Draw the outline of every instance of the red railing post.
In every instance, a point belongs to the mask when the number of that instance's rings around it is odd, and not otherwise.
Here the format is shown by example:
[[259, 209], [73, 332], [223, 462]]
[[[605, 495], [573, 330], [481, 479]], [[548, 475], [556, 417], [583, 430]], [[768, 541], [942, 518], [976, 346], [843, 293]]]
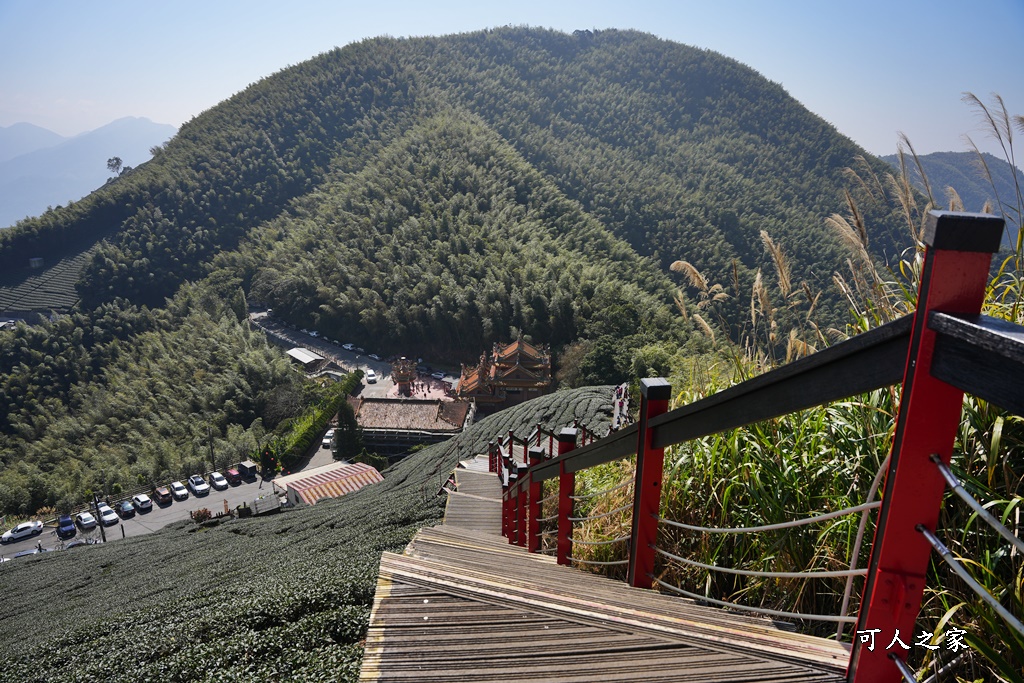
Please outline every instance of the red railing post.
[[502, 530], [502, 535], [508, 539], [510, 536], [510, 521], [511, 517], [510, 506], [510, 498], [508, 480], [502, 477], [502, 499], [501, 508]]
[[[538, 521], [542, 514], [541, 505], [542, 491], [543, 487], [542, 482], [534, 481], [533, 472], [528, 473], [529, 482], [528, 491], [527, 522], [528, 536], [527, 547], [529, 552], [534, 553], [539, 552], [541, 545], [540, 523]], [[543, 456], [543, 450], [537, 447], [529, 449], [529, 465], [531, 469], [542, 462]]]
[[517, 478], [516, 515], [516, 544], [524, 548], [527, 544], [527, 519], [528, 497], [529, 482], [528, 465], [524, 463], [517, 463], [518, 474]]
[[518, 473], [513, 461], [508, 455], [502, 454], [501, 458], [504, 470], [503, 497], [503, 524], [505, 535], [508, 539], [510, 544], [514, 544], [516, 540], [515, 525], [517, 519], [515, 506], [517, 501], [514, 487]]
[[651, 446], [653, 433], [648, 427], [649, 420], [667, 411], [672, 388], [664, 378], [645, 378], [640, 381], [641, 398], [634, 494], [633, 517], [627, 580], [632, 587], [651, 588], [655, 554], [653, 546], [656, 542], [662, 478], [664, 449]]
[[566, 471], [564, 457], [576, 447], [577, 431], [573, 428], [563, 428], [558, 435], [558, 456], [564, 460], [560, 463], [559, 485], [557, 547], [557, 563], [561, 565], [570, 565], [572, 523], [569, 518], [573, 516], [573, 502], [572, 497], [575, 493], [575, 473]]
[[908, 653], [902, 647], [886, 648], [884, 644], [897, 634], [904, 643], [915, 637], [915, 623], [920, 607], [932, 547], [917, 529], [920, 525], [934, 532], [946, 483], [929, 456], [936, 453], [948, 465], [961, 414], [963, 391], [930, 376], [936, 334], [928, 329], [928, 315], [934, 310], [956, 314], [977, 314], [981, 309], [988, 280], [991, 254], [999, 249], [1004, 222], [995, 216], [931, 211], [928, 217], [925, 232], [926, 250], [890, 464], [885, 485], [857, 627], [862, 633], [877, 629], [880, 642], [865, 642], [855, 636], [847, 678], [852, 683], [885, 683], [901, 681], [901, 674], [889, 657], [891, 653], [905, 660]]
[[494, 473], [498, 472], [497, 461], [496, 446], [494, 441], [490, 441], [488, 444], [488, 451], [489, 461], [488, 470], [490, 473]]

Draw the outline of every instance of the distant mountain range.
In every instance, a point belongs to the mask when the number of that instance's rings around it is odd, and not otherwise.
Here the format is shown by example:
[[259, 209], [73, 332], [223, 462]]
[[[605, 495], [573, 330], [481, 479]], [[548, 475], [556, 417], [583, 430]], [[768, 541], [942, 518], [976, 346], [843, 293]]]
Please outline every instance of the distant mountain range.
[[[1003, 211], [999, 203], [1013, 203], [1015, 199], [1014, 174], [1020, 187], [1024, 188], [1024, 173], [1001, 159], [988, 153], [982, 154], [992, 179], [991, 183], [975, 152], [937, 152], [918, 156], [936, 202], [943, 208], [949, 208], [948, 188], [953, 188], [961, 199], [965, 211], [980, 212], [989, 201], [993, 210], [1002, 216]], [[908, 157], [908, 169], [912, 181], [919, 190], [926, 192], [925, 185], [912, 158]], [[880, 157], [895, 168], [900, 168], [897, 154]]]
[[175, 135], [177, 129], [172, 125], [155, 123], [145, 118], [126, 117], [89, 132], [69, 138], [28, 123], [20, 123], [0, 128], [0, 229], [27, 217], [40, 215], [50, 206], [55, 206], [79, 199], [104, 184], [112, 176], [106, 165], [110, 157], [120, 157], [125, 166], [135, 166], [149, 160], [152, 146], [162, 144]]

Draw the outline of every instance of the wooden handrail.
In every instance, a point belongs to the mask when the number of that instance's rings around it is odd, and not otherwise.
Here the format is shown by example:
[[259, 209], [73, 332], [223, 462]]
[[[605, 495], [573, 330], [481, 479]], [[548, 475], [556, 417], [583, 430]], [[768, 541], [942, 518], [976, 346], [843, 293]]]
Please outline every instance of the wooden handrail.
[[1007, 321], [983, 315], [959, 316], [936, 312], [929, 316], [929, 328], [937, 333], [937, 337], [931, 371], [936, 378], [955, 386], [969, 394], [979, 397], [1018, 415], [1024, 414], [1024, 394], [1020, 391], [1024, 383], [1024, 329]]
[[[661, 480], [661, 452], [665, 447], [902, 383], [903, 392], [893, 449], [857, 626], [862, 629], [883, 623], [911, 632], [918, 611], [930, 549], [918, 538], [920, 529], [934, 530], [944, 485], [934, 466], [922, 464], [935, 457], [948, 464], [964, 391], [1024, 415], [1024, 398], [1018, 390], [1024, 380], [1024, 327], [976, 314], [981, 307], [991, 256], [999, 247], [1004, 220], [994, 216], [932, 211], [927, 219], [924, 237], [926, 249], [916, 313], [881, 326], [822, 351], [667, 413], [652, 404], [667, 400], [671, 388], [662, 380], [645, 380], [644, 390], [656, 385], [658, 401], [648, 400], [639, 423], [574, 450], [561, 446], [559, 456], [523, 469], [504, 497], [520, 517], [514, 523], [520, 545], [525, 544], [523, 510], [529, 499], [540, 499], [542, 482], [560, 477], [558, 562], [568, 562], [568, 529], [565, 522], [572, 510], [570, 494], [576, 472], [639, 453], [636, 476], [629, 579], [634, 586], [648, 585], [654, 562], [642, 552], [653, 545], [653, 531], [642, 523], [656, 516]], [[884, 652], [869, 651], [855, 640], [847, 677], [851, 683], [900, 680], [900, 672]]]
[[[901, 380], [906, 359], [912, 319], [908, 315], [794, 362], [652, 419], [649, 426], [654, 432], [654, 447], [662, 448], [696, 438], [743, 426], [896, 384]], [[634, 425], [572, 452], [565, 463], [565, 471], [573, 473], [636, 454], [638, 426]], [[560, 462], [547, 461], [532, 471], [537, 480], [544, 481], [559, 476]]]

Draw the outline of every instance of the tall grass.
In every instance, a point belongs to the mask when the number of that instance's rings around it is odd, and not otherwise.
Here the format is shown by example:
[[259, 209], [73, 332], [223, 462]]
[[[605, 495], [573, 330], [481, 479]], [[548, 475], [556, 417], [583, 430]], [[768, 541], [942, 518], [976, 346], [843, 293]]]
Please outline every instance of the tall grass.
[[[862, 504], [891, 448], [900, 389], [896, 387], [678, 445], [666, 453], [662, 516], [699, 527], [748, 527], [778, 523]], [[760, 276], [750, 292], [750, 319], [735, 353], [712, 366], [677, 372], [675, 406], [683, 405], [774, 367], [779, 339], [788, 338], [786, 360], [914, 311], [923, 251], [920, 238], [928, 211], [935, 206], [932, 189], [909, 141], [904, 138], [900, 150], [902, 171], [879, 178], [865, 162], [847, 172], [853, 184], [875, 200], [887, 200], [904, 219], [910, 245], [898, 263], [885, 268], [874, 262], [868, 249], [869, 229], [852, 193], [847, 195], [848, 214], [830, 216], [827, 222], [851, 247], [846, 271], [834, 275], [849, 304], [850, 318], [846, 330], [820, 330], [813, 320], [815, 299], [808, 288], [787, 282], [783, 248], [764, 233], [761, 238], [774, 262], [786, 315], [780, 316]], [[858, 567], [867, 563], [874, 528], [869, 524], [862, 548], [855, 550], [859, 514], [785, 531], [739, 535], [700, 534], [662, 526], [658, 547], [705, 564], [757, 570], [796, 571], [846, 569], [856, 551]], [[967, 395], [954, 449], [953, 470], [966, 486], [1013, 530], [1022, 530], [1024, 479], [1024, 420]], [[918, 630], [936, 633], [934, 643], [949, 626], [963, 629], [970, 649], [946, 675], [962, 680], [1023, 680], [1024, 641], [938, 559], [931, 568]], [[810, 580], [745, 578], [696, 568], [659, 558], [656, 573], [660, 580], [715, 599], [804, 613], [837, 614], [842, 607], [845, 579]], [[941, 511], [939, 533], [980, 582], [1019, 618], [1024, 617], [1024, 561], [949, 493]], [[1015, 197], [999, 199], [1001, 211], [1014, 238], [1015, 250], [999, 255], [985, 302], [985, 313], [1024, 324], [1024, 241], [1019, 230], [1024, 204], [1020, 186]], [[971, 94], [964, 98], [976, 108], [1013, 165], [1013, 128], [1024, 133], [1023, 117], [1010, 117], [998, 97], [991, 109]], [[600, 490], [607, 482], [631, 476], [632, 463], [623, 462], [579, 475], [580, 490]], [[700, 310], [715, 313], [715, 297], [726, 292], [685, 262], [674, 265], [694, 283], [704, 283]], [[617, 537], [630, 521], [626, 516], [589, 522], [576, 536], [592, 539]], [[912, 661], [932, 672], [954, 657], [945, 647], [933, 651], [914, 647]], [[575, 547], [574, 555], [591, 559], [625, 558], [626, 548]], [[621, 500], [593, 501], [577, 507], [578, 514], [592, 514], [621, 505]], [[926, 197], [911, 189], [908, 168], [914, 163], [927, 187]], [[801, 629], [824, 636], [835, 630], [835, 626], [801, 621]], [[857, 578], [849, 613], [856, 615], [863, 579]], [[947, 189], [946, 194], [956, 210], [956, 191]], [[855, 635], [849, 626], [843, 634], [847, 642]], [[778, 319], [787, 319], [790, 329], [780, 329]]]

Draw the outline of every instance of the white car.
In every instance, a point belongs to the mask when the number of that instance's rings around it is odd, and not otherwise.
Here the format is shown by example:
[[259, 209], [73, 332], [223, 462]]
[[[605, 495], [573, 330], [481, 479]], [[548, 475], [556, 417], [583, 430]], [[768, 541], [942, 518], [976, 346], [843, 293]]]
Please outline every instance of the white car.
[[348, 351], [353, 351], [355, 348], [354, 344], [350, 343], [346, 343], [342, 345], [342, 348]]
[[210, 487], [201, 475], [193, 475], [189, 477], [188, 484], [189, 487], [196, 496], [209, 494]]
[[137, 511], [152, 510], [152, 501], [147, 494], [138, 494], [132, 497], [132, 503]]
[[219, 472], [214, 471], [209, 474], [209, 482], [212, 487], [217, 490], [223, 490], [228, 488], [229, 484], [226, 478]]
[[16, 526], [4, 533], [0, 539], [4, 543], [8, 543], [31, 536], [39, 535], [42, 532], [44, 524], [40, 521], [25, 522]]
[[368, 369], [365, 373], [365, 378], [367, 383], [377, 383], [377, 376], [374, 370]]
[[88, 512], [83, 512], [76, 515], [75, 518], [76, 523], [83, 531], [97, 526], [97, 522], [94, 516]]
[[179, 481], [175, 481], [170, 484], [171, 495], [178, 500], [184, 500], [188, 498], [189, 494], [187, 488]]
[[437, 372], [433, 372], [431, 375], [432, 378], [440, 380], [443, 380], [445, 376], [445, 373], [438, 371]]
[[309, 332], [309, 336], [314, 337], [314, 338], [319, 337], [319, 332], [315, 330]]
[[373, 360], [376, 361], [380, 361], [381, 357], [374, 353], [370, 353], [368, 357]]
[[332, 444], [333, 439], [335, 432], [335, 428], [329, 428], [322, 438], [322, 448], [330, 448]]
[[100, 503], [98, 506], [98, 510], [100, 515], [100, 521], [105, 526], [116, 524], [120, 521], [118, 516], [115, 511], [104, 503]]

